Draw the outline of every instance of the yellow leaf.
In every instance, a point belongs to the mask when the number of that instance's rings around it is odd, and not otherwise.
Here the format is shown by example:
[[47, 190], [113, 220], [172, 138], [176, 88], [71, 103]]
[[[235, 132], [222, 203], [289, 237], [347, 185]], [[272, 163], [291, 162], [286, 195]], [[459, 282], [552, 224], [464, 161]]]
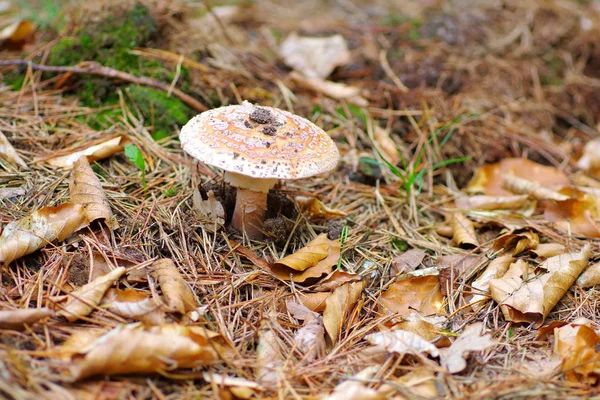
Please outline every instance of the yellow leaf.
[[171, 259], [160, 259], [154, 262], [151, 267], [152, 271], [152, 276], [158, 280], [168, 307], [177, 312], [183, 314], [196, 308], [196, 297]]
[[344, 320], [360, 297], [363, 291], [366, 286], [366, 282], [362, 281], [345, 284], [335, 289], [331, 296], [327, 298], [323, 318], [323, 322], [327, 333], [333, 343], [337, 342]]
[[0, 236], [0, 264], [7, 264], [23, 256], [31, 253], [43, 247], [54, 240], [62, 241], [74, 232], [80, 229], [88, 223], [81, 205], [69, 203], [54, 207], [45, 207], [34, 212], [30, 215], [6, 225]]
[[53, 311], [47, 308], [26, 308], [28, 309], [0, 310], [0, 329], [22, 330], [26, 325], [28, 326], [32, 325], [38, 321], [53, 315]]
[[109, 274], [101, 276], [78, 289], [70, 293], [67, 302], [64, 307], [65, 308], [58, 313], [71, 322], [85, 316], [89, 315], [100, 302], [105, 293], [127, 270], [123, 267], [119, 267], [110, 272]]
[[73, 203], [81, 205], [89, 222], [95, 221], [97, 219], [104, 219], [108, 226], [112, 229], [118, 228], [114, 220], [112, 219], [113, 215], [108, 200], [100, 182], [90, 166], [89, 162], [86, 157], [82, 157], [74, 163], [70, 181], [70, 196]]
[[479, 243], [477, 238], [473, 224], [468, 218], [461, 213], [456, 212], [452, 214], [451, 224], [453, 231], [453, 239], [455, 243], [459, 246], [467, 245], [467, 247], [478, 247]]

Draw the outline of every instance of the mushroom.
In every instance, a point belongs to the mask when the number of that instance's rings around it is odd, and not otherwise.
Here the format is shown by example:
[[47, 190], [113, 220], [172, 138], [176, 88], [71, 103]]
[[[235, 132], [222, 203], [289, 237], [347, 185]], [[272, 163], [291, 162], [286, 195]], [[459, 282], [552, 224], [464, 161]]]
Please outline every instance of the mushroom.
[[205, 163], [225, 170], [224, 180], [237, 188], [236, 202], [232, 223], [234, 227], [245, 232], [251, 239], [260, 239], [263, 235], [263, 225], [267, 204], [267, 193], [281, 179], [299, 179], [330, 171], [337, 165], [339, 154], [337, 147], [327, 133], [306, 119], [286, 111], [270, 107], [257, 106], [245, 101], [240, 105], [228, 106], [214, 109], [204, 112], [191, 119], [181, 130], [180, 135], [181, 144], [185, 152]]

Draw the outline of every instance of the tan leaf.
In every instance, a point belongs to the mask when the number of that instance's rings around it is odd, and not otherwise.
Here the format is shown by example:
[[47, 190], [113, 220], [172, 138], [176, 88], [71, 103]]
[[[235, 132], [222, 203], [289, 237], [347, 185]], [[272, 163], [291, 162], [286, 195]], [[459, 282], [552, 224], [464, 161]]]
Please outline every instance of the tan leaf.
[[582, 157], [577, 161], [577, 167], [585, 171], [596, 170], [600, 169], [600, 139], [591, 140], [585, 144]]
[[413, 271], [421, 264], [425, 257], [426, 253], [423, 249], [410, 249], [406, 251], [400, 255], [394, 257], [392, 261], [390, 273], [393, 276], [403, 273], [409, 273]]
[[261, 384], [271, 387], [276, 385], [278, 380], [278, 370], [282, 368], [285, 358], [282, 353], [281, 346], [276, 333], [271, 325], [278, 327], [279, 324], [275, 321], [270, 322], [266, 319], [261, 322], [258, 337], [258, 343], [256, 352], [257, 356], [256, 364], [257, 364], [255, 375]]
[[483, 323], [475, 323], [466, 327], [461, 335], [454, 341], [441, 361], [442, 366], [452, 374], [460, 372], [466, 368], [467, 364], [465, 357], [465, 353], [476, 351], [482, 351], [488, 348], [493, 347], [498, 343], [488, 334], [480, 336], [483, 327]]
[[358, 282], [354, 282], [343, 285], [335, 289], [330, 297], [326, 301], [326, 306], [323, 315], [323, 322], [327, 333], [333, 344], [337, 341], [343, 324], [345, 319], [361, 296], [363, 291], [366, 286], [366, 282], [362, 281]]
[[193, 201], [194, 209], [198, 217], [200, 223], [210, 232], [214, 232], [225, 224], [225, 211], [222, 204], [217, 200], [212, 190], [207, 192], [207, 200], [203, 200], [199, 191], [196, 189], [193, 193]]
[[339, 270], [335, 270], [316, 284], [310, 287], [311, 291], [320, 292], [327, 291], [331, 291], [344, 284], [351, 282], [355, 282], [361, 280], [361, 278], [359, 274]]
[[70, 293], [67, 302], [59, 313], [71, 322], [85, 316], [89, 315], [100, 302], [105, 293], [127, 270], [123, 266], [115, 269], [108, 274], [100, 277], [92, 281], [78, 289]]
[[458, 209], [470, 211], [471, 210], [515, 210], [524, 208], [529, 200], [527, 195], [499, 196], [493, 196], [477, 195], [475, 196], [461, 196], [455, 200], [455, 204]]
[[361, 371], [350, 379], [337, 385], [332, 393], [328, 396], [323, 398], [323, 400], [384, 400], [389, 398], [386, 394], [366, 386], [364, 382], [370, 380], [377, 372], [378, 368], [374, 367], [368, 367]]
[[95, 375], [109, 375], [133, 373], [147, 373], [156, 372], [178, 368], [190, 368], [202, 365], [206, 365], [219, 358], [213, 342], [205, 336], [199, 335], [186, 327], [173, 324], [166, 324], [159, 327], [153, 327], [147, 331], [134, 324], [115, 328], [80, 350], [74, 358], [73, 377], [78, 380]]
[[397, 165], [401, 160], [396, 143], [391, 139], [390, 134], [388, 130], [380, 127], [377, 123], [373, 123], [373, 142], [377, 149], [385, 159], [385, 160], [394, 165]]
[[38, 158], [34, 161], [39, 162], [43, 161], [54, 167], [61, 168], [71, 168], [75, 162], [83, 156], [87, 157], [88, 161], [92, 162], [109, 157], [113, 154], [121, 152], [126, 144], [130, 143], [130, 140], [121, 136], [119, 136], [85, 147], [80, 146], [62, 151], [63, 155], [53, 155], [52, 157]]
[[122, 317], [134, 319], [143, 322], [148, 325], [160, 325], [166, 322], [164, 312], [153, 298], [142, 292], [132, 289], [121, 290], [117, 288], [111, 288], [105, 294], [102, 300], [101, 306], [106, 308], [111, 312]]
[[481, 306], [480, 302], [483, 300], [490, 297], [489, 282], [493, 279], [498, 279], [505, 275], [510, 266], [515, 260], [512, 256], [500, 256], [491, 261], [485, 270], [477, 279], [473, 281], [471, 285], [473, 289], [474, 295], [470, 303], [476, 305], [478, 310]]
[[361, 96], [361, 89], [357, 87], [347, 85], [318, 78], [308, 78], [297, 72], [293, 71], [288, 75], [294, 82], [303, 87], [323, 94], [328, 97], [339, 100], [344, 100], [362, 107], [365, 107], [369, 105], [368, 101]]
[[42, 319], [52, 316], [54, 312], [47, 308], [26, 308], [28, 309], [0, 310], [0, 329], [22, 330], [26, 326], [30, 326]]
[[350, 62], [351, 58], [346, 42], [343, 36], [338, 34], [328, 37], [302, 37], [293, 32], [283, 41], [278, 52], [286, 65], [301, 73], [308, 78], [319, 78], [323, 79], [330, 75], [336, 67]]
[[557, 243], [539, 243], [537, 247], [531, 250], [535, 254], [539, 257], [546, 258], [561, 254], [566, 252], [566, 248], [564, 245]]
[[537, 328], [542, 324], [545, 318], [575, 281], [588, 264], [591, 253], [589, 246], [585, 246], [579, 253], [563, 254], [549, 258], [539, 266], [549, 272], [535, 276], [533, 270], [526, 262], [519, 260], [513, 264], [502, 278], [491, 280], [489, 284], [492, 297], [500, 306], [505, 318], [510, 321], [531, 323]]
[[528, 231], [517, 234], [508, 234], [499, 238], [494, 241], [494, 250], [496, 251], [503, 250], [508, 253], [511, 253], [510, 250], [512, 249], [512, 255], [515, 256], [527, 250], [538, 248], [539, 241], [539, 237], [536, 232]]
[[561, 194], [555, 190], [550, 189], [543, 187], [539, 184], [519, 177], [509, 175], [504, 178], [503, 187], [511, 192], [519, 194], [526, 194], [538, 200], [548, 200], [563, 201], [568, 199], [568, 196]]
[[470, 247], [470, 248], [479, 246], [479, 242], [477, 238], [473, 224], [468, 218], [461, 213], [456, 212], [452, 214], [451, 223], [453, 231], [453, 240], [458, 246], [465, 247]]
[[484, 166], [478, 170], [475, 176], [468, 185], [467, 190], [472, 193], [477, 192], [492, 196], [509, 196], [513, 194], [502, 187], [505, 177], [511, 175], [525, 179], [537, 183], [543, 187], [552, 189], [556, 189], [570, 184], [569, 180], [566, 174], [554, 167], [546, 166], [539, 164], [524, 158], [509, 158], [495, 164], [489, 164]]
[[594, 263], [586, 268], [580, 276], [578, 277], [577, 282], [582, 288], [586, 288], [594, 286], [600, 284], [600, 263]]
[[597, 350], [600, 344], [600, 337], [596, 331], [588, 326], [572, 323], [567, 325], [554, 329], [555, 342], [554, 343], [554, 353], [559, 355], [562, 359], [561, 369], [565, 372], [566, 381], [592, 384], [596, 383], [600, 374], [600, 354]]
[[297, 196], [296, 195], [295, 200], [301, 210], [308, 213], [313, 216], [322, 217], [327, 219], [330, 218], [342, 217], [348, 214], [344, 212], [336, 209], [329, 208], [324, 204], [316, 197]]
[[598, 199], [594, 196], [573, 188], [564, 188], [560, 192], [569, 196], [569, 199], [565, 201], [549, 201], [542, 204], [544, 208], [544, 217], [548, 220], [553, 222], [562, 230], [578, 236], [585, 236], [595, 238], [600, 238], [600, 229], [596, 222], [600, 215]]
[[55, 240], [62, 241], [74, 232], [80, 229], [88, 223], [81, 205], [69, 203], [54, 207], [45, 207], [34, 212], [30, 215], [6, 225], [0, 236], [0, 264], [7, 264], [23, 256], [31, 253], [41, 248]]
[[104, 219], [108, 226], [112, 229], [117, 229], [117, 223], [112, 219], [113, 215], [106, 195], [98, 178], [92, 169], [86, 157], [82, 157], [74, 163], [70, 180], [70, 196], [73, 203], [80, 204], [83, 208], [88, 221], [91, 222], [100, 219]]
[[388, 386], [390, 390], [386, 392], [390, 397], [397, 392], [397, 387], [400, 386], [406, 391], [408, 391], [407, 396], [409, 397], [401, 397], [397, 400], [402, 400], [410, 398], [411, 394], [416, 399], [432, 399], [439, 398], [439, 395], [436, 383], [441, 378], [436, 378], [435, 373], [426, 367], [413, 370], [412, 371], [393, 381], [394, 385], [383, 385], [380, 391], [385, 391]]
[[283, 280], [290, 280], [291, 275], [294, 282], [303, 282], [310, 278], [316, 278], [331, 272], [334, 265], [337, 265], [340, 255], [340, 244], [339, 240], [329, 240], [326, 234], [321, 234], [311, 241], [304, 247], [292, 254], [285, 257], [277, 262], [269, 264], [269, 268], [274, 275]]
[[394, 283], [380, 298], [379, 312], [385, 315], [392, 313], [396, 313], [400, 316], [407, 316], [416, 311], [424, 315], [444, 314], [443, 300], [437, 275], [428, 275], [428, 276], [416, 277], [405, 279]]
[[303, 326], [298, 330], [294, 336], [295, 347], [304, 355], [303, 360], [306, 362], [310, 362], [323, 356], [325, 352], [325, 332], [323, 322], [323, 318], [318, 314], [310, 310], [303, 305], [293, 302], [287, 302], [286, 306], [289, 312], [297, 319], [304, 320]]
[[[416, 312], [414, 312], [403, 318], [403, 320], [393, 326], [393, 330], [401, 330], [415, 333], [427, 341], [432, 343], [436, 340], [440, 338], [440, 332], [442, 331], [442, 327], [448, 319], [443, 316], [425, 317]], [[437, 347], [441, 347], [436, 342]]]
[[0, 49], [4, 49], [21, 50], [26, 42], [31, 38], [32, 38], [35, 32], [35, 25], [27, 20], [17, 20], [0, 31]]
[[23, 169], [28, 169], [27, 165], [19, 155], [12, 145], [10, 143], [4, 134], [0, 130], [0, 158], [4, 159], [8, 162]]
[[330, 292], [318, 292], [316, 293], [305, 293], [300, 295], [299, 298], [303, 305], [309, 309], [316, 312], [321, 312], [325, 310], [326, 304], [326, 300], [333, 294]]
[[484, 256], [472, 256], [457, 254], [450, 255], [445, 255], [441, 256], [436, 259], [437, 267], [439, 271], [438, 279], [440, 284], [440, 291], [443, 296], [447, 296], [453, 289], [457, 287], [463, 276], [468, 275], [467, 273], [472, 270], [478, 265], [482, 263], [482, 259], [487, 260]]
[[160, 259], [154, 262], [151, 267], [152, 271], [152, 276], [157, 279], [161, 288], [168, 307], [177, 312], [183, 314], [196, 308], [196, 297], [171, 259], [164, 259]]
[[394, 330], [370, 334], [365, 337], [368, 343], [382, 348], [389, 352], [393, 352], [401, 354], [417, 354], [426, 353], [434, 357], [440, 356], [437, 347], [417, 334], [413, 332], [401, 330]]

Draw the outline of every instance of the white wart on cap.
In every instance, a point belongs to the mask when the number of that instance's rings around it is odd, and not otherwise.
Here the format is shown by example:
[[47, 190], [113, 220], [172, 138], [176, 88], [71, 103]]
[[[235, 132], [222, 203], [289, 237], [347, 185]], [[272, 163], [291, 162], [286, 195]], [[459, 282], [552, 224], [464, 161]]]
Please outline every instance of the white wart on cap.
[[[262, 237], [262, 224], [266, 207], [266, 193], [280, 179], [299, 179], [330, 171], [336, 167], [339, 157], [338, 149], [327, 133], [310, 121], [286, 111], [270, 107], [255, 106], [245, 101], [242, 105], [227, 106], [203, 112], [189, 121], [181, 130], [180, 137], [183, 150], [200, 161], [227, 171], [225, 179], [238, 188], [238, 196], [232, 224], [239, 229], [245, 230], [249, 237]], [[250, 199], [241, 189], [265, 194], [259, 199], [256, 194]]]

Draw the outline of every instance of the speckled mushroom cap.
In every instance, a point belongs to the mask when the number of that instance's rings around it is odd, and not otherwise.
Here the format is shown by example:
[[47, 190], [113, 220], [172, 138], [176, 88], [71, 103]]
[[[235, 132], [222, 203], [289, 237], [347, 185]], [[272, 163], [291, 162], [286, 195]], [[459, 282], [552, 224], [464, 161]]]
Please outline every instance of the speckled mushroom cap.
[[202, 113], [191, 119], [181, 130], [180, 137], [182, 147], [188, 154], [205, 163], [232, 172], [258, 178], [298, 179], [326, 172], [335, 168], [339, 158], [338, 149], [326, 132], [308, 120], [286, 111], [270, 107], [255, 106], [246, 101], [242, 104], [217, 108]]

